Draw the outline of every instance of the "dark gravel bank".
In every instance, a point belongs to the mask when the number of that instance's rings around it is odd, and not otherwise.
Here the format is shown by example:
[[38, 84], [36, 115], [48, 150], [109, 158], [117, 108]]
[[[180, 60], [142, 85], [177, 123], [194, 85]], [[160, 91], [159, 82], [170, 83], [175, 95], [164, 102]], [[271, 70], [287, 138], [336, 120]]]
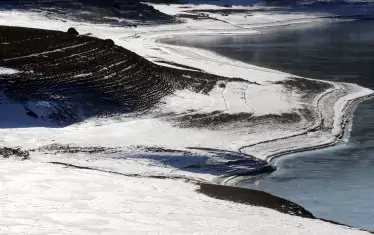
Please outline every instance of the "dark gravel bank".
[[202, 193], [214, 198], [231, 201], [244, 204], [269, 208], [283, 213], [309, 218], [315, 219], [312, 213], [311, 213], [304, 208], [292, 202], [272, 195], [267, 193], [255, 190], [239, 188], [227, 186], [208, 184], [200, 184], [200, 189], [199, 187], [198, 192]]

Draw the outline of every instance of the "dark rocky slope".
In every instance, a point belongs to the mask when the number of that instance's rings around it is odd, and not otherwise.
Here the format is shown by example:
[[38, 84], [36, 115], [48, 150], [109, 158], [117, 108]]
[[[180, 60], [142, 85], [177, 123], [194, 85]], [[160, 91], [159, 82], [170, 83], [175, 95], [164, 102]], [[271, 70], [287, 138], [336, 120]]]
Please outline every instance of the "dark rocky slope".
[[71, 33], [26, 28], [8, 27], [2, 26], [0, 30], [0, 67], [12, 68], [21, 71], [17, 74], [3, 75], [0, 81], [0, 87], [7, 97], [20, 102], [37, 101], [55, 102], [66, 114], [58, 115], [54, 118], [61, 119], [67, 124], [79, 120], [77, 109], [84, 113], [84, 116], [105, 115], [142, 111], [150, 108], [159, 102], [161, 98], [179, 89], [189, 89], [195, 92], [208, 93], [219, 81], [224, 81], [228, 79], [221, 77], [199, 72], [174, 69], [157, 65], [152, 63], [132, 52], [116, 45], [110, 40], [103, 40], [86, 36], [80, 36], [70, 30]]
[[0, 7], [3, 9], [14, 9], [41, 12], [51, 17], [57, 17], [63, 19], [67, 19], [87, 21], [97, 23], [104, 23], [126, 25], [131, 25], [151, 23], [167, 23], [174, 22], [173, 17], [158, 11], [151, 6], [142, 3], [138, 0], [69, 0], [2, 0]]
[[[104, 40], [79, 34], [76, 30], [70, 29], [66, 32], [15, 27], [0, 26], [0, 67], [4, 67], [19, 70], [16, 74], [1, 75], [0, 84], [0, 96], [3, 91], [7, 98], [25, 105], [26, 114], [31, 118], [51, 119], [63, 125], [68, 125], [93, 116], [103, 116], [120, 114], [137, 113], [153, 108], [166, 96], [174, 93], [178, 90], [189, 90], [196, 93], [208, 94], [214, 88], [224, 89], [228, 83], [242, 83], [243, 87], [261, 85], [238, 78], [226, 78], [189, 69], [183, 70], [157, 65], [126, 49], [116, 45], [111, 39]], [[225, 113], [221, 111], [214, 111], [206, 113], [196, 113], [192, 110], [188, 110], [180, 116], [171, 112], [153, 109], [153, 114], [180, 127], [215, 128], [219, 126], [223, 128], [253, 127], [261, 123], [275, 123], [290, 124], [299, 122], [303, 118], [307, 118], [308, 112], [301, 110], [296, 110], [288, 113], [253, 116], [251, 112], [235, 113]], [[45, 102], [54, 109], [49, 109], [47, 116], [41, 115], [27, 105], [30, 101], [34, 104]], [[299, 79], [299, 83], [307, 82]]]

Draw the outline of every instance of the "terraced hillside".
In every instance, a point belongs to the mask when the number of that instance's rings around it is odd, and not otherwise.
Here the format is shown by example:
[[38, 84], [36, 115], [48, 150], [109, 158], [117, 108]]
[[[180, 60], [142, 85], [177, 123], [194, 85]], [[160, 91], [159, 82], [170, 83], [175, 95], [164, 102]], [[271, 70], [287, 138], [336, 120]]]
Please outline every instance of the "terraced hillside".
[[142, 3], [138, 0], [107, 0], [103, 1], [99, 0], [16, 0], [3, 0], [0, 5], [0, 9], [11, 9], [32, 11], [41, 12], [50, 17], [56, 17], [62, 20], [65, 19], [79, 20], [89, 22], [98, 23], [119, 24], [124, 26], [128, 25], [128, 26], [140, 24], [154, 23], [167, 23], [174, 22], [173, 17], [158, 11], [151, 6]]
[[1, 75], [0, 85], [6, 96], [10, 98], [21, 102], [36, 101], [47, 101], [55, 104], [66, 112], [70, 110], [64, 117], [55, 117], [59, 119], [66, 119], [67, 123], [79, 120], [77, 112], [83, 112], [84, 116], [103, 115], [147, 110], [159, 102], [164, 97], [177, 90], [188, 89], [194, 92], [207, 93], [215, 86], [218, 80], [227, 80], [225, 78], [193, 71], [174, 69], [157, 65], [152, 63], [132, 52], [116, 45], [110, 40], [103, 40], [91, 37], [75, 35], [73, 30], [68, 33], [64, 32], [12, 27], [0, 27], [0, 66], [20, 71], [14, 74]]

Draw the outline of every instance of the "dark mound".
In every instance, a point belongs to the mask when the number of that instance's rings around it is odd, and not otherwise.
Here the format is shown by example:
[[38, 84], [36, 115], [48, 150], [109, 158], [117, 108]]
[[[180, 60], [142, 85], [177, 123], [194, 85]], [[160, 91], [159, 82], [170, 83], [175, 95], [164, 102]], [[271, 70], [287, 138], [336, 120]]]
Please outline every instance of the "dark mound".
[[315, 218], [312, 213], [311, 213], [302, 207], [292, 202], [272, 195], [267, 193], [255, 190], [239, 188], [234, 187], [217, 185], [207, 184], [200, 184], [200, 187], [197, 191], [206, 195], [214, 198], [236, 202], [255, 206], [259, 206], [268, 208], [276, 210], [283, 213], [294, 215], [307, 218]]
[[78, 31], [74, 28], [69, 28], [67, 32], [70, 34], [77, 36], [79, 35]]
[[86, 116], [115, 114], [146, 110], [159, 102], [161, 98], [179, 89], [189, 89], [194, 92], [207, 93], [215, 86], [218, 81], [224, 82], [229, 79], [200, 72], [174, 69], [160, 66], [152, 63], [132, 52], [116, 45], [112, 40], [103, 40], [86, 36], [78, 36], [74, 33], [24, 28], [0, 26], [0, 66], [19, 70], [20, 73], [9, 75], [2, 75], [0, 82], [0, 87], [9, 98], [22, 102], [33, 101], [45, 101], [54, 102], [70, 110], [65, 116], [66, 122], [77, 121], [76, 110], [82, 110]]

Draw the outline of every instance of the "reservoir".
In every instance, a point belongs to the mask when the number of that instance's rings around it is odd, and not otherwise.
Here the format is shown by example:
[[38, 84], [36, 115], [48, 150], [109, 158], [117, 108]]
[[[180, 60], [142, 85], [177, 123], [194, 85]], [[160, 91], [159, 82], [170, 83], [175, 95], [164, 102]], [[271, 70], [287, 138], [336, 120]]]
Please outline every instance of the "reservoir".
[[[301, 205], [318, 217], [335, 221], [356, 227], [374, 231], [374, 100], [369, 100], [362, 103], [355, 112], [352, 131], [349, 139], [329, 148], [284, 156], [270, 162], [278, 168], [274, 173], [254, 179], [250, 178], [241, 182], [237, 186], [265, 191], [292, 201]], [[166, 43], [207, 49], [231, 58], [259, 66], [282, 71], [300, 76], [324, 80], [356, 83], [362, 86], [374, 89], [374, 21], [356, 21], [352, 22], [285, 27], [274, 30], [268, 30], [264, 33], [252, 35], [232, 36], [210, 36], [178, 37], [162, 40]]]

